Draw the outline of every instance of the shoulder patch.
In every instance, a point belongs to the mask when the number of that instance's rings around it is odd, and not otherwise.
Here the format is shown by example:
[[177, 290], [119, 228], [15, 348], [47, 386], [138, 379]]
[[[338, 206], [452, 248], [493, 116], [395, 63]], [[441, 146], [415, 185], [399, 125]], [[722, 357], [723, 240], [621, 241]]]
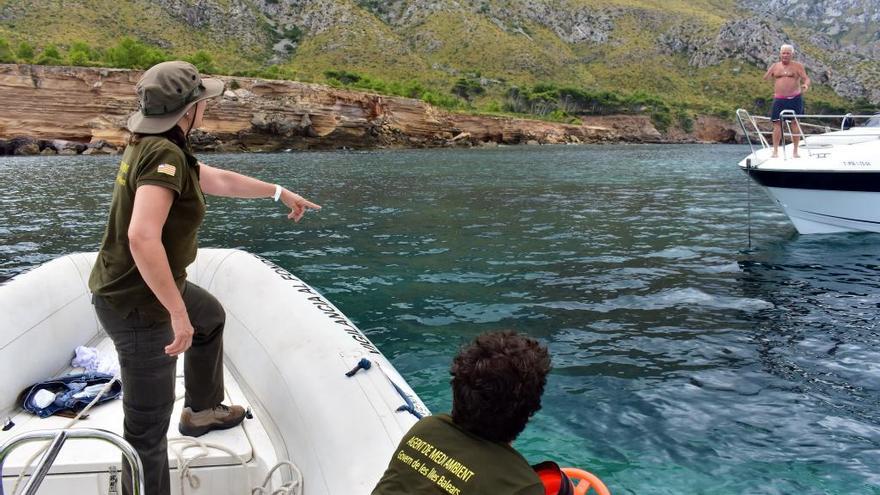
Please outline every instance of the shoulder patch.
[[157, 168], [157, 172], [161, 174], [172, 176], [176, 176], [176, 168], [174, 165], [166, 164], [160, 164]]

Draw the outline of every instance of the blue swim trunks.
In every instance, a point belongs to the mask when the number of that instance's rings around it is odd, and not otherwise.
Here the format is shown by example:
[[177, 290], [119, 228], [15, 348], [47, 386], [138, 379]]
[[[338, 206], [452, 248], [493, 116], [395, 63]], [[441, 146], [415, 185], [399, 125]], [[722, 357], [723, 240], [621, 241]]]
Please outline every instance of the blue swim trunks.
[[780, 120], [780, 113], [784, 110], [792, 110], [795, 114], [802, 115], [804, 112], [804, 102], [801, 94], [795, 95], [797, 96], [786, 98], [774, 98], [771, 114], [771, 121], [775, 122]]

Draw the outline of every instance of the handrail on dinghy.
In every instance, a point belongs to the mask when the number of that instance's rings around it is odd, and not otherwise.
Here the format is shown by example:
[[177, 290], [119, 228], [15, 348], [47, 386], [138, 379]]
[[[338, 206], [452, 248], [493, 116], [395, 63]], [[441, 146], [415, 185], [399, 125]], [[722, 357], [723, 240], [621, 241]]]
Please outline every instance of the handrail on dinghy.
[[[9, 454], [18, 447], [29, 442], [50, 440], [52, 441], [24, 488], [24, 495], [35, 495], [40, 485], [47, 475], [52, 464], [66, 440], [73, 438], [96, 439], [106, 441], [119, 449], [131, 467], [132, 487], [133, 495], [145, 495], [145, 489], [142, 462], [134, 449], [130, 444], [117, 434], [102, 429], [78, 428], [76, 429], [44, 430], [27, 432], [12, 438], [0, 446], [0, 473], [4, 461]], [[0, 484], [0, 495], [3, 494], [2, 484]]]
[[[837, 131], [845, 131], [855, 127], [857, 121], [863, 120], [866, 127], [880, 127], [880, 115], [838, 114], [796, 114], [790, 110], [783, 110], [781, 115], [785, 124], [782, 134], [782, 147], [783, 159], [788, 159], [785, 149], [786, 138], [792, 139], [796, 136], [803, 140], [806, 145], [807, 137]], [[759, 143], [762, 150], [773, 147], [765, 136], [772, 136], [773, 130], [762, 130], [761, 124], [771, 124], [770, 117], [753, 115], [746, 110], [741, 108], [736, 110], [736, 116], [745, 137], [750, 147], [751, 154], [755, 153], [755, 149]], [[877, 133], [847, 132], [847, 138], [877, 138]], [[799, 130], [797, 134], [792, 131], [792, 123], [796, 123]], [[813, 156], [810, 146], [805, 146], [808, 155]], [[801, 119], [810, 119], [818, 121], [818, 123], [805, 122]], [[839, 124], [829, 125], [832, 121], [840, 119]], [[805, 129], [813, 131], [805, 134]]]

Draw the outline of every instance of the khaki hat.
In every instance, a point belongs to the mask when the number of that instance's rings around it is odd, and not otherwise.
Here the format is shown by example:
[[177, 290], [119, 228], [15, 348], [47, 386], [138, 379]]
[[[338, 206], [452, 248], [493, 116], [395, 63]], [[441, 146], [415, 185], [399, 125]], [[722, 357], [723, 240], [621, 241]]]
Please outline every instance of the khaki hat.
[[157, 64], [146, 71], [136, 85], [139, 109], [128, 118], [127, 127], [131, 132], [149, 134], [162, 133], [172, 128], [188, 110], [199, 101], [218, 96], [223, 93], [224, 83], [217, 79], [202, 79], [196, 67], [185, 61], [170, 61]]

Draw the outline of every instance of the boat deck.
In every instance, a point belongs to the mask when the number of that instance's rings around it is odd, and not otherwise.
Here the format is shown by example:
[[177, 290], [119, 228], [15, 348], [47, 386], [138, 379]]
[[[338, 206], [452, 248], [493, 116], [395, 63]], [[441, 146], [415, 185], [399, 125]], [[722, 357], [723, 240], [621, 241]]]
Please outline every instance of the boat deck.
[[[248, 493], [262, 478], [253, 480], [249, 485], [242, 462], [249, 463], [251, 471], [257, 462], [254, 443], [265, 444], [268, 438], [259, 420], [247, 419], [240, 426], [227, 430], [211, 432], [198, 438], [199, 442], [222, 446], [225, 450], [188, 447], [177, 439], [185, 438], [177, 430], [177, 422], [183, 407], [183, 359], [178, 359], [177, 384], [177, 396], [168, 435], [172, 486], [173, 493], [179, 493], [178, 453], [184, 462], [188, 461], [193, 473], [199, 477], [200, 485], [198, 489], [187, 484], [185, 493]], [[73, 439], [64, 444], [39, 492], [42, 493], [107, 493], [110, 485], [110, 472], [121, 465], [121, 453], [117, 448], [103, 441], [87, 439]], [[88, 417], [77, 422], [71, 427], [103, 429], [122, 435], [123, 418], [122, 401], [118, 399], [93, 407], [88, 413]], [[55, 416], [41, 418], [21, 409], [12, 419], [15, 425], [10, 430], [0, 433], [0, 443], [20, 434], [36, 430], [65, 428], [72, 419]], [[20, 472], [33, 454], [48, 442], [32, 442], [21, 446], [11, 453], [3, 464], [3, 491], [10, 493]], [[226, 401], [248, 407], [247, 400], [232, 374], [225, 368]], [[96, 345], [101, 353], [116, 353], [108, 337]], [[30, 463], [29, 474], [39, 461], [39, 457]]]

